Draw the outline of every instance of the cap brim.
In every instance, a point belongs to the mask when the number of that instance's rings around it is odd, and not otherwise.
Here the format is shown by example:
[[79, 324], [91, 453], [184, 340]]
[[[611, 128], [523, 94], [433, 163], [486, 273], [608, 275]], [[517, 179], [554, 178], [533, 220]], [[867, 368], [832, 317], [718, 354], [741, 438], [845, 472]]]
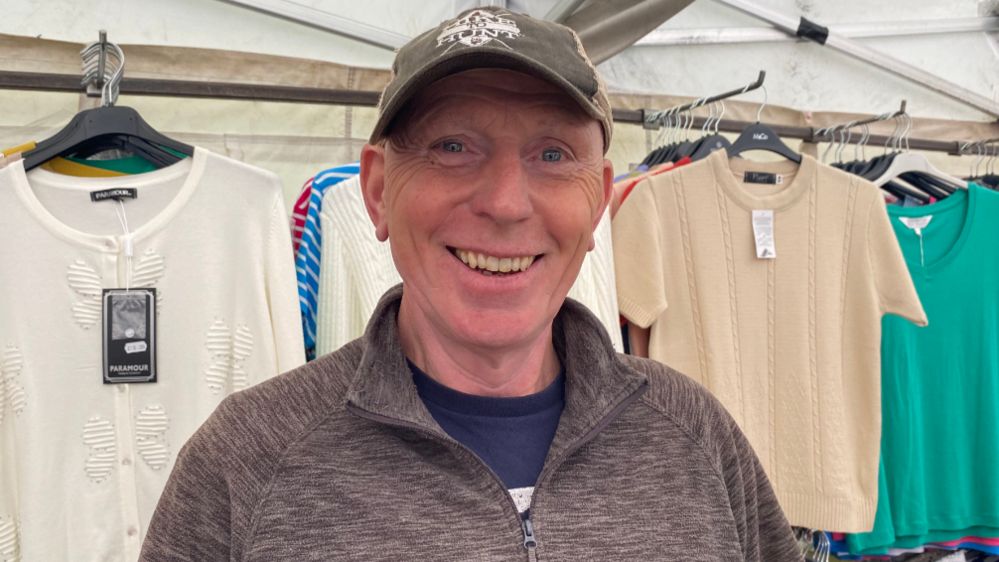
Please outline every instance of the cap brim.
[[535, 76], [558, 86], [575, 101], [589, 115], [603, 124], [603, 114], [599, 107], [582, 92], [552, 69], [514, 51], [489, 47], [455, 51], [454, 55], [444, 55], [415, 74], [407, 83], [387, 100], [370, 137], [369, 142], [373, 144], [382, 139], [400, 110], [417, 94], [432, 83], [451, 75], [468, 70], [494, 68], [518, 71]]

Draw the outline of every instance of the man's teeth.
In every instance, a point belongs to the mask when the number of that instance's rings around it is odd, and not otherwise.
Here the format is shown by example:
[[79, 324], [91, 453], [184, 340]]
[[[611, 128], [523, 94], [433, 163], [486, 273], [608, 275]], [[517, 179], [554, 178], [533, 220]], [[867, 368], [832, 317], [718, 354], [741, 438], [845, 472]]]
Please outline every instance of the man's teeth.
[[536, 257], [531, 256], [508, 258], [500, 258], [479, 253], [456, 249], [454, 253], [467, 265], [473, 269], [478, 269], [491, 272], [498, 272], [503, 273], [525, 271], [531, 266]]

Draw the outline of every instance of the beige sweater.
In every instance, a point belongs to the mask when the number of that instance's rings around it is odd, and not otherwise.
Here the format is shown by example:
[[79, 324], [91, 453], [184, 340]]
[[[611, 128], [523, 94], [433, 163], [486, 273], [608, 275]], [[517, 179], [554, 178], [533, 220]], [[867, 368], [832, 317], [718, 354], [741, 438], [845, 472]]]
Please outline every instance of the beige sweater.
[[[804, 156], [800, 167], [789, 161], [758, 163], [728, 158], [721, 150], [705, 160], [639, 183], [614, 219], [613, 236], [619, 304], [625, 318], [651, 330], [648, 354], [700, 382], [719, 398], [745, 432], [763, 464], [791, 524], [849, 533], [871, 529], [876, 506], [880, 428], [880, 331], [882, 314], [895, 313], [924, 326], [926, 319], [892, 230], [877, 186]], [[757, 259], [752, 210], [773, 210], [776, 259]], [[745, 171], [776, 173], [780, 184], [743, 183]]]

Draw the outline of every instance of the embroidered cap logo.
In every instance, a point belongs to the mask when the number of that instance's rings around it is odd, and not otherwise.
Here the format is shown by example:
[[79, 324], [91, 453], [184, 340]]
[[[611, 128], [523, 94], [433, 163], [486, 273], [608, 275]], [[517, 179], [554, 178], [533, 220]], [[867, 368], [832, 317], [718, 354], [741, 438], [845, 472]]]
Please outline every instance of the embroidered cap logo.
[[445, 52], [460, 44], [472, 47], [476, 47], [488, 44], [494, 40], [508, 49], [513, 49], [501, 39], [515, 39], [521, 35], [520, 30], [514, 20], [498, 16], [484, 10], [475, 10], [444, 28], [437, 38], [437, 47], [449, 45]]

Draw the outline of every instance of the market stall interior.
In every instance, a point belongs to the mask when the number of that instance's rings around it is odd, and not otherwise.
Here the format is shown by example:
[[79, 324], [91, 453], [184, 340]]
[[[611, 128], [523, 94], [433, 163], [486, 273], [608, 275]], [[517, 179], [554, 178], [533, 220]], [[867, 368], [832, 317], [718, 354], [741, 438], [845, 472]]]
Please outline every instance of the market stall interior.
[[[999, 13], [995, 2], [887, 2], [876, 5], [782, 0], [578, 0], [394, 2], [191, 0], [179, 11], [150, 0], [130, 4], [93, 0], [91, 10], [70, 14], [66, 2], [9, 8], [0, 26], [0, 242], [0, 319], [0, 560], [136, 559], [160, 492], [183, 444], [226, 396], [336, 350], [361, 336], [382, 295], [401, 281], [388, 245], [376, 239], [362, 195], [359, 162], [396, 49], [418, 33], [465, 10], [489, 5], [573, 27], [609, 88], [616, 132], [607, 157], [615, 164], [614, 195], [569, 295], [590, 309], [617, 351], [655, 359], [678, 369], [714, 394], [747, 435], [809, 560], [994, 561], [999, 559], [999, 475], [989, 453], [999, 447], [999, 265], [993, 226], [999, 217]], [[108, 350], [104, 337], [114, 331], [106, 312], [116, 291], [144, 296], [143, 334], [129, 342], [153, 348], [133, 365]], [[145, 379], [115, 375], [132, 368], [151, 372]]]

